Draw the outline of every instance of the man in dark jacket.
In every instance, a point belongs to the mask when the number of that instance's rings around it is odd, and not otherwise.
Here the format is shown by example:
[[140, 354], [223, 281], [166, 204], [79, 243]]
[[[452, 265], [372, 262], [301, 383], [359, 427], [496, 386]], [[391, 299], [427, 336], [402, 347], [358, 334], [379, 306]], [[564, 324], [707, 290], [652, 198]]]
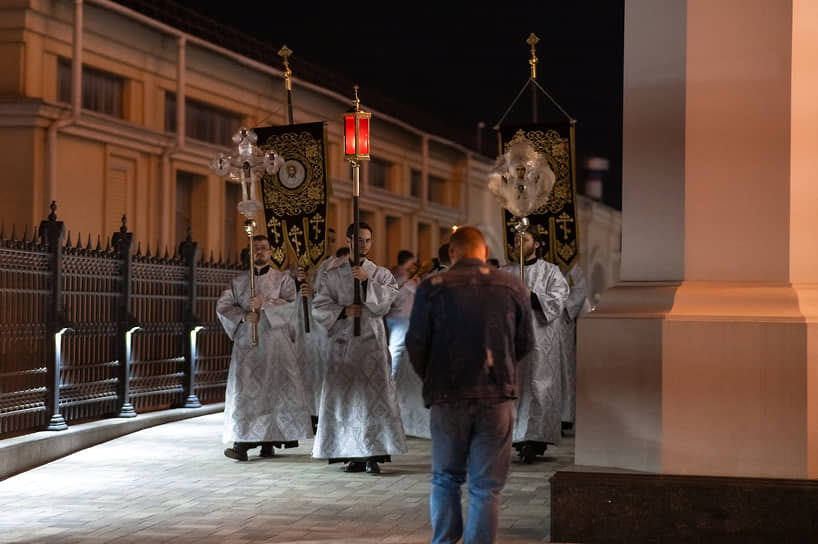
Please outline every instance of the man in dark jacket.
[[[488, 250], [481, 232], [474, 227], [462, 227], [453, 234], [448, 247], [452, 265], [446, 272], [429, 277], [417, 289], [406, 340], [411, 363], [423, 382], [423, 395], [426, 406], [431, 407], [432, 467], [433, 476], [430, 506], [433, 531], [432, 543], [455, 543], [464, 535], [464, 544], [494, 542], [498, 524], [500, 495], [509, 472], [515, 400], [517, 392], [516, 362], [534, 348], [534, 340], [529, 295], [520, 279], [486, 264]], [[464, 534], [461, 510], [461, 488], [468, 474], [470, 505]]]

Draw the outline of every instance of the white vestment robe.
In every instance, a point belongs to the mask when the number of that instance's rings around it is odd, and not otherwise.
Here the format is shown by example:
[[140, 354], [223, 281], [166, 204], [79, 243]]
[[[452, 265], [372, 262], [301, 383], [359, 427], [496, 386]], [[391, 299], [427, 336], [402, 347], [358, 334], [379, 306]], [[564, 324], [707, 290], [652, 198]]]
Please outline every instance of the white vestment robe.
[[[535, 349], [517, 363], [519, 395], [517, 402], [517, 414], [512, 438], [513, 442], [535, 441], [559, 444], [561, 439], [561, 368], [560, 319], [569, 289], [559, 267], [538, 258], [533, 264], [526, 264], [524, 270], [524, 283], [539, 302], [539, 309], [532, 308], [535, 339]], [[519, 264], [509, 264], [502, 267], [502, 271], [519, 276], [520, 272]]]
[[252, 324], [241, 321], [249, 309], [250, 287], [249, 272], [236, 276], [218, 300], [216, 310], [222, 326], [233, 343], [233, 347], [225, 398], [223, 442], [287, 442], [313, 437], [309, 410], [295, 344], [295, 312], [293, 304], [295, 297], [295, 283], [290, 276], [271, 268], [266, 273], [256, 276], [256, 293], [262, 300], [258, 325], [258, 346], [251, 347]]
[[[401, 300], [400, 317], [405, 317], [405, 324], [387, 316], [387, 323], [397, 322], [396, 330], [399, 335], [400, 349], [395, 349], [395, 344], [391, 335], [396, 331], [390, 331], [390, 352], [395, 359], [391, 364], [396, 369], [395, 376], [398, 403], [401, 417], [406, 435], [430, 439], [430, 410], [425, 407], [422, 395], [423, 382], [411, 365], [408, 354], [405, 348], [405, 336], [408, 328], [412, 305], [417, 287], [420, 282], [420, 278], [415, 278], [404, 283], [399, 290], [399, 300]], [[393, 306], [391, 314], [397, 309]]]
[[565, 305], [560, 326], [562, 330], [560, 334], [561, 344], [562, 400], [561, 421], [574, 423], [575, 419], [576, 401], [576, 338], [577, 320], [582, 313], [590, 307], [587, 301], [587, 289], [585, 276], [578, 264], [574, 264], [569, 270], [565, 278], [569, 285], [570, 290]]
[[329, 333], [329, 355], [321, 398], [317, 432], [312, 453], [315, 458], [340, 459], [361, 458], [406, 453], [404, 432], [396, 400], [383, 318], [397, 294], [397, 283], [390, 271], [367, 260], [361, 265], [368, 275], [366, 285], [361, 285], [362, 311], [359, 336], [353, 336], [353, 318], [342, 317], [345, 307], [353, 303], [353, 280], [350, 262], [346, 257], [334, 260], [329, 264], [313, 303], [313, 316]]
[[[315, 318], [313, 311], [313, 300], [308, 301], [310, 333], [305, 333], [303, 306], [300, 294], [297, 301], [298, 307], [298, 319], [297, 344], [303, 352], [305, 389], [312, 414], [317, 416], [319, 412], [321, 395], [326, 369], [328, 353], [328, 333], [320, 321]], [[336, 257], [331, 256], [321, 262], [311, 275], [310, 282], [314, 290], [313, 298], [318, 291], [328, 266]]]

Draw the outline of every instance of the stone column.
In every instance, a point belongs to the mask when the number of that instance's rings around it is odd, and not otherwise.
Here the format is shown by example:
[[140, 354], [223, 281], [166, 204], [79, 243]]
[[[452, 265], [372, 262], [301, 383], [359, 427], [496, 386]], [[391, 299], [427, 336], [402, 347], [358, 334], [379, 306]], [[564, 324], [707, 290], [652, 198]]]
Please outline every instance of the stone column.
[[807, 0], [628, 0], [625, 14], [622, 267], [621, 282], [603, 296], [597, 311], [579, 321], [576, 464], [672, 474], [798, 478], [818, 478], [818, 181], [818, 3]]

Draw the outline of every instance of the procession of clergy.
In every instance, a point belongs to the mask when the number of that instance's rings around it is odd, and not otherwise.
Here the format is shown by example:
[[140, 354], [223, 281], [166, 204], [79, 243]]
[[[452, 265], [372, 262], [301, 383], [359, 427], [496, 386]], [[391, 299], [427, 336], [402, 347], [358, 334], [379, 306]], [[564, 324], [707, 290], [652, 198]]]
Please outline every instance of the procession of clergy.
[[[366, 258], [372, 245], [372, 228], [359, 223], [359, 267], [351, 262], [353, 224], [346, 233], [347, 247], [335, 252], [335, 232], [327, 233], [327, 258], [313, 270], [280, 271], [270, 266], [271, 249], [268, 239], [257, 235], [252, 244], [256, 295], [252, 298], [249, 273], [238, 274], [217, 302], [217, 315], [233, 344], [225, 401], [223, 442], [228, 445], [225, 456], [247, 462], [249, 450], [260, 447], [260, 457], [274, 457], [276, 448], [296, 447], [299, 440], [314, 438], [312, 457], [344, 464], [344, 471], [379, 474], [379, 464], [407, 451], [405, 435], [430, 439], [429, 412], [422, 399], [422, 379], [414, 372], [403, 344], [408, 327], [416, 288], [427, 276], [446, 273], [447, 255], [443, 247], [433, 265], [419, 267], [412, 252], [401, 250], [397, 264], [388, 270]], [[522, 462], [531, 463], [573, 426], [575, 410], [576, 319], [589, 308], [584, 275], [576, 264], [563, 275], [559, 267], [538, 257], [543, 241], [529, 231], [523, 235], [524, 281], [530, 292], [537, 347], [518, 363], [519, 394], [512, 443]], [[520, 275], [519, 261], [500, 267], [510, 274]], [[354, 279], [359, 279], [361, 305], [354, 304]], [[359, 323], [359, 334], [354, 334], [355, 321]], [[253, 328], [256, 332], [257, 345], [253, 345]], [[519, 254], [519, 237], [514, 249]]]

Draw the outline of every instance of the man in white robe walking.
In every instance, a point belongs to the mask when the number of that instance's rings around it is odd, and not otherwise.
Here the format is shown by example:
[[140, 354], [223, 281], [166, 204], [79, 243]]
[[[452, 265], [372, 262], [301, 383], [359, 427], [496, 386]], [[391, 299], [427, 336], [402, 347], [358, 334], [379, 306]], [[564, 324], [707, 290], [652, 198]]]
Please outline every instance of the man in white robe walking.
[[[365, 223], [359, 223], [359, 245], [361, 262], [354, 263], [350, 259], [335, 259], [329, 264], [313, 302], [313, 316], [329, 333], [329, 356], [321, 399], [317, 429], [312, 456], [334, 462], [348, 461], [344, 471], [380, 474], [379, 462], [391, 461], [391, 455], [406, 453], [405, 435], [397, 405], [383, 318], [397, 295], [397, 283], [390, 270], [378, 266], [366, 258], [372, 243], [372, 229]], [[361, 281], [361, 304], [354, 304], [354, 279]], [[356, 317], [360, 317], [360, 336], [353, 335], [353, 322]], [[347, 244], [352, 248], [353, 224], [347, 230]]]
[[[257, 295], [250, 297], [250, 274], [244, 273], [237, 275], [218, 300], [216, 309], [220, 322], [233, 343], [225, 401], [223, 443], [234, 444], [223, 452], [227, 457], [241, 461], [248, 461], [247, 451], [261, 445], [261, 457], [274, 457], [274, 447], [290, 447], [298, 445], [298, 440], [313, 437], [310, 416], [294, 342], [295, 335], [293, 302], [296, 297], [295, 282], [290, 276], [270, 267], [271, 248], [268, 239], [261, 234], [253, 238], [253, 264]], [[253, 347], [251, 341], [253, 323], [258, 327], [258, 345]]]
[[[538, 258], [537, 251], [542, 245], [541, 239], [530, 232], [524, 232], [523, 237], [522, 252], [524, 260], [524, 282], [529, 291], [534, 323], [535, 349], [519, 362], [518, 369], [520, 395], [517, 405], [517, 414], [513, 435], [513, 445], [523, 462], [532, 463], [537, 455], [544, 453], [548, 444], [559, 444], [561, 437], [561, 419], [562, 401], [560, 325], [564, 305], [570, 290], [558, 266]], [[518, 262], [505, 265], [501, 270], [519, 276], [520, 267]], [[515, 237], [515, 251], [520, 255], [519, 238]]]

